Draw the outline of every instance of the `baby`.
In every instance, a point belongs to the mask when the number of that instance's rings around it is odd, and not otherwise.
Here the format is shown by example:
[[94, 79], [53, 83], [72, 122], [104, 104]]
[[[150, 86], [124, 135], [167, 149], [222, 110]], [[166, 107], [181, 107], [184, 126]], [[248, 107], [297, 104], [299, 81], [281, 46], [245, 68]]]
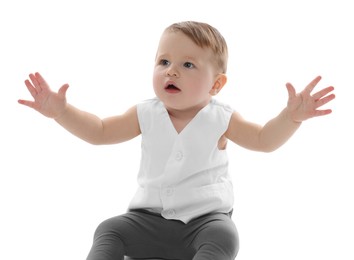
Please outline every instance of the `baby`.
[[228, 140], [242, 147], [256, 151], [271, 152], [283, 145], [295, 132], [305, 120], [331, 113], [330, 109], [319, 110], [320, 107], [334, 99], [333, 87], [327, 87], [313, 94], [313, 90], [322, 77], [317, 76], [299, 94], [291, 84], [287, 82], [288, 99], [287, 106], [275, 117], [262, 126], [246, 120], [229, 106], [220, 102], [214, 98], [222, 89], [228, 80], [226, 75], [228, 54], [227, 44], [218, 30], [208, 24], [194, 21], [186, 21], [173, 24], [166, 28], [162, 34], [157, 50], [153, 76], [153, 86], [156, 96], [131, 107], [123, 114], [102, 119], [90, 113], [80, 110], [67, 102], [66, 95], [69, 85], [65, 84], [56, 92], [52, 91], [42, 76], [38, 73], [30, 74], [25, 84], [34, 101], [20, 99], [19, 103], [29, 107], [54, 120], [74, 135], [92, 144], [115, 144], [129, 140], [142, 134], [142, 152], [140, 170], [138, 176], [138, 187], [126, 213], [106, 220], [99, 225], [95, 233], [92, 248], [87, 259], [96, 260], [131, 259], [158, 259], [228, 260], [235, 259], [239, 247], [237, 230], [231, 217], [233, 208], [233, 190], [228, 170], [228, 160], [226, 152], [226, 145]]

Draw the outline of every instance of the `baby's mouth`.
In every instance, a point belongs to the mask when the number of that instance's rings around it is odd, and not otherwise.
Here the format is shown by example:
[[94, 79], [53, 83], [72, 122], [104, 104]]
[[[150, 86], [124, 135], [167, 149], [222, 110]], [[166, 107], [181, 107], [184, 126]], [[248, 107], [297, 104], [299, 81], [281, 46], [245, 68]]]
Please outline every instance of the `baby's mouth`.
[[179, 88], [172, 84], [168, 84], [165, 88], [166, 91], [170, 93], [177, 93], [181, 91]]

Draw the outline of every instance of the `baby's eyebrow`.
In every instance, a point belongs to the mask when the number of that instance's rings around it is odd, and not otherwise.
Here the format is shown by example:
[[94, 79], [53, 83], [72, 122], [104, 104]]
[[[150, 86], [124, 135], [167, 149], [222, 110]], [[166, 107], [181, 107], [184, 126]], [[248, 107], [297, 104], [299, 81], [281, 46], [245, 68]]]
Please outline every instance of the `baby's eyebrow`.
[[192, 62], [190, 63], [197, 64], [198, 63], [198, 59], [195, 58], [191, 56], [187, 56], [183, 58], [188, 62]]
[[[190, 55], [185, 55], [187, 56], [183, 56], [182, 55], [181, 60], [183, 60], [187, 62], [197, 63], [197, 61], [198, 59]], [[170, 55], [166, 53], [160, 53], [162, 54], [157, 54], [155, 60], [170, 60]]]
[[194, 60], [194, 58], [190, 56], [186, 56], [185, 59], [192, 60]]
[[160, 53], [162, 54], [157, 53], [156, 56], [158, 58], [164, 57], [164, 58], [169, 56], [169, 55], [165, 53]]

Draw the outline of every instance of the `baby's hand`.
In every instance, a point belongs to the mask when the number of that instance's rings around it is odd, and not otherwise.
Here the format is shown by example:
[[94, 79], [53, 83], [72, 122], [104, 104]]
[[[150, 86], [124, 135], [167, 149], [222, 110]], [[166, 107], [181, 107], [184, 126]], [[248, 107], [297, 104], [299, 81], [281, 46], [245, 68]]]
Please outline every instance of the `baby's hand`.
[[329, 102], [335, 98], [335, 94], [326, 95], [335, 89], [331, 86], [323, 89], [319, 91], [312, 95], [311, 96], [311, 92], [321, 79], [321, 76], [318, 76], [308, 84], [304, 90], [299, 93], [296, 93], [295, 88], [289, 83], [286, 84], [289, 96], [287, 107], [290, 119], [296, 122], [301, 122], [310, 118], [320, 116], [327, 115], [333, 111], [330, 109], [319, 110], [318, 108], [324, 105]]
[[27, 106], [36, 110], [42, 114], [48, 117], [53, 118], [57, 118], [63, 114], [65, 110], [66, 106], [66, 92], [69, 86], [68, 84], [64, 84], [59, 90], [58, 93], [52, 91], [49, 86], [41, 75], [37, 71], [37, 73], [29, 75], [30, 80], [26, 79], [25, 84], [28, 90], [34, 99], [34, 101], [20, 99], [18, 102], [23, 105]]

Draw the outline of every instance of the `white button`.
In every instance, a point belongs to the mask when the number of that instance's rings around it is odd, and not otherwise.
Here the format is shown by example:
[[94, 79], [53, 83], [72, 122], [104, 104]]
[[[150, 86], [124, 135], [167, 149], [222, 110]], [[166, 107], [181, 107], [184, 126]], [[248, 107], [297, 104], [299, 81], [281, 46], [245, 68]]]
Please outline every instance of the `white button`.
[[173, 217], [175, 215], [175, 211], [172, 209], [168, 210], [166, 213], [168, 218], [169, 217]]
[[173, 188], [167, 188], [165, 191], [165, 195], [168, 196], [172, 196], [174, 192]]
[[183, 153], [180, 151], [175, 154], [175, 159], [178, 161], [182, 160], [183, 156]]

